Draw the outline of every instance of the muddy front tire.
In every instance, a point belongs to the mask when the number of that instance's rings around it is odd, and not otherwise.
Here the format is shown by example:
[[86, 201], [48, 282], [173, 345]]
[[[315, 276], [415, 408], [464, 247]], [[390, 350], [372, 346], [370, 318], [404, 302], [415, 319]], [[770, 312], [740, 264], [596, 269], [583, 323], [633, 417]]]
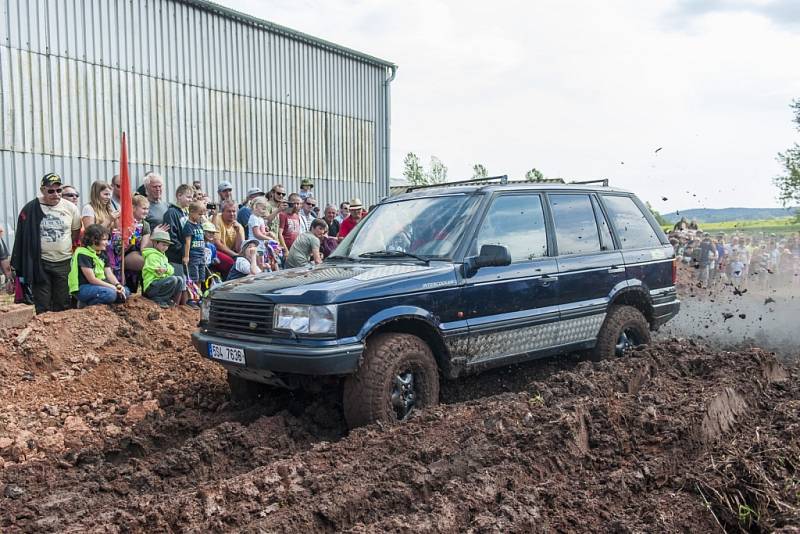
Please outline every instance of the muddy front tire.
[[378, 421], [391, 423], [405, 420], [416, 410], [439, 403], [439, 377], [436, 362], [428, 345], [415, 335], [398, 333], [376, 334], [368, 341], [363, 363], [357, 373], [347, 378], [344, 384], [343, 399], [344, 416], [349, 428], [354, 428]]
[[620, 306], [611, 306], [598, 335], [596, 345], [589, 354], [591, 361], [598, 361], [615, 357], [624, 356], [629, 349], [639, 345], [649, 344], [651, 340], [649, 326], [646, 318], [639, 310], [631, 306], [622, 305]]

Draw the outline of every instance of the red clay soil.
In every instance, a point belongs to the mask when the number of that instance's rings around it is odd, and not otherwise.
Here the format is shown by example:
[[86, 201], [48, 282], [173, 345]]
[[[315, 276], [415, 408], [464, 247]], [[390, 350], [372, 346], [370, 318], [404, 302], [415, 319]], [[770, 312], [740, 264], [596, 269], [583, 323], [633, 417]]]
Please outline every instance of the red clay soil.
[[756, 348], [723, 353], [688, 341], [666, 340], [617, 360], [591, 364], [567, 357], [494, 372], [443, 387], [444, 405], [426, 410], [402, 426], [373, 426], [345, 433], [335, 386], [313, 394], [270, 390], [261, 402], [246, 406], [231, 404], [223, 370], [195, 354], [188, 341], [197, 312], [159, 309], [134, 297], [129, 304], [38, 316], [25, 329], [12, 331], [0, 342], [0, 532], [245, 531], [287, 532], [382, 531], [471, 532], [795, 531], [800, 522], [800, 369]]

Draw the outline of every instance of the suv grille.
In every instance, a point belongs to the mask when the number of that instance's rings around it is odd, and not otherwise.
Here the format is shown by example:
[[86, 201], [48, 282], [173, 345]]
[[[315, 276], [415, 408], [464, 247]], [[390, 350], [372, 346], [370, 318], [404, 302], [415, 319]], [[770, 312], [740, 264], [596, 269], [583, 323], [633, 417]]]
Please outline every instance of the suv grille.
[[274, 304], [267, 302], [228, 301], [212, 299], [210, 309], [208, 329], [223, 332], [232, 332], [258, 336], [270, 336], [273, 332], [273, 314]]

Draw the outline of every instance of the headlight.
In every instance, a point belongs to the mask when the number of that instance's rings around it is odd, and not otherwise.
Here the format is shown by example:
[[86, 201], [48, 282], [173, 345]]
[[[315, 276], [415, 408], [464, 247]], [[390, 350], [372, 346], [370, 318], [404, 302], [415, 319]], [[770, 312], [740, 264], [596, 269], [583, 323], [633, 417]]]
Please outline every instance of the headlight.
[[274, 309], [273, 325], [275, 330], [286, 330], [304, 334], [321, 334], [336, 335], [337, 310], [336, 305], [315, 306], [303, 305], [291, 305], [277, 304]]
[[205, 322], [209, 321], [210, 311], [211, 302], [209, 298], [205, 298], [201, 300], [200, 308], [201, 316], [201, 321], [205, 321]]

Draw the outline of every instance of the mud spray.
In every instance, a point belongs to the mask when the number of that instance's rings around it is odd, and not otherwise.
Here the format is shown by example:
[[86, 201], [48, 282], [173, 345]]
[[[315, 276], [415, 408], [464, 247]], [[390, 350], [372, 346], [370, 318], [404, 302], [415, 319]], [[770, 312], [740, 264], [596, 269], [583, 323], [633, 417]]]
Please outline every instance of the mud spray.
[[800, 282], [793, 277], [783, 277], [771, 274], [762, 280], [752, 278], [741, 288], [720, 280], [707, 288], [701, 287], [697, 282], [694, 269], [682, 265], [679, 274], [679, 289], [682, 301], [680, 313], [660, 330], [655, 339], [664, 340], [674, 337], [701, 340], [716, 348], [731, 350], [739, 348], [759, 347], [774, 352], [783, 360], [800, 360]]

